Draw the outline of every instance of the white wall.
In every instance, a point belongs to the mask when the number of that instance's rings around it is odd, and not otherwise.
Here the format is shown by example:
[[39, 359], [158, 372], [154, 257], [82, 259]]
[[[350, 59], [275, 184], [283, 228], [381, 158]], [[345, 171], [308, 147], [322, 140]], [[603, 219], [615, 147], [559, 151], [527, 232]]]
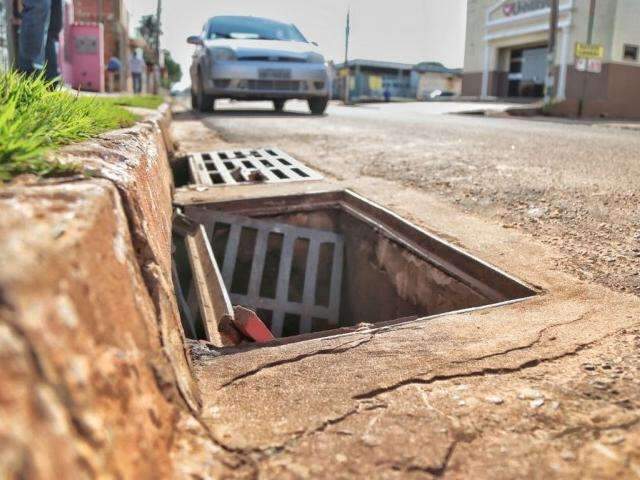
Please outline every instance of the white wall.
[[640, 46], [640, 0], [618, 0], [615, 21], [615, 30], [611, 50], [611, 57], [613, 61], [634, 64], [640, 66], [640, 62], [626, 61], [623, 58], [624, 45], [628, 44]]

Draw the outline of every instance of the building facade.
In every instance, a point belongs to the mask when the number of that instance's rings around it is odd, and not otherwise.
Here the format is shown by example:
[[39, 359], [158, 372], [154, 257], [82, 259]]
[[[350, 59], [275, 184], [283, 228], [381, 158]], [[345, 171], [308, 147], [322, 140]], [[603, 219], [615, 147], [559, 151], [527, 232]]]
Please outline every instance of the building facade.
[[444, 92], [453, 96], [459, 96], [461, 92], [461, 79], [462, 69], [450, 69], [437, 62], [422, 62], [413, 67], [414, 74], [417, 75], [416, 92], [416, 97], [419, 101], [431, 98], [432, 94], [437, 91]]
[[435, 91], [447, 92], [453, 95], [460, 95], [461, 69], [450, 69], [438, 62], [423, 62], [416, 65], [403, 63], [357, 59], [348, 61], [348, 66], [343, 63], [333, 66], [333, 98], [344, 98], [346, 81], [348, 81], [351, 101], [383, 100], [385, 91], [395, 98], [424, 100], [430, 98], [430, 94]]
[[[597, 0], [592, 43], [602, 46], [604, 54], [601, 64], [590, 72], [577, 68], [575, 51], [576, 43], [587, 43], [590, 0], [560, 0], [555, 69], [557, 97], [553, 109], [557, 114], [576, 115], [581, 104], [585, 116], [640, 118], [640, 0]], [[536, 98], [543, 96], [546, 73], [551, 0], [468, 0], [465, 59], [462, 89], [463, 96], [486, 97]]]
[[412, 96], [412, 71], [413, 65], [400, 63], [358, 59], [354, 59], [345, 64], [339, 64], [335, 66], [337, 77], [333, 80], [334, 92], [334, 98], [344, 98], [346, 82], [349, 82], [349, 98], [353, 101], [363, 101], [383, 99], [385, 90], [389, 92], [392, 97], [407, 98]]
[[[106, 65], [112, 57], [118, 58], [122, 65], [122, 71], [116, 81], [116, 90], [129, 91], [128, 84], [129, 34], [129, 15], [124, 0], [73, 0], [75, 23], [102, 24], [103, 40], [103, 64]], [[105, 79], [105, 84], [112, 83]]]

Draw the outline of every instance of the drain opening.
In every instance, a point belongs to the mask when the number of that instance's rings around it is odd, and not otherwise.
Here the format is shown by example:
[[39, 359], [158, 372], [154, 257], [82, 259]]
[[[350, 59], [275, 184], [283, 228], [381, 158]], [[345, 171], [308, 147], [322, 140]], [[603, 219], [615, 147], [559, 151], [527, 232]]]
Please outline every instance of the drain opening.
[[[258, 201], [252, 199], [183, 206], [186, 217], [202, 227], [206, 243], [210, 242], [213, 260], [220, 266], [220, 288], [228, 292], [231, 304], [253, 309], [276, 337], [299, 336], [301, 340], [312, 334], [342, 328], [350, 329], [361, 323], [376, 324], [430, 316], [453, 311], [490, 305], [532, 296], [535, 292], [519, 281], [429, 234], [390, 212], [350, 192], [343, 191], [293, 196], [272, 197]], [[193, 297], [193, 282], [188, 283], [187, 275], [179, 272], [183, 291], [189, 292], [186, 297]], [[186, 266], [182, 259], [179, 271]]]
[[[269, 311], [271, 331], [276, 336], [289, 336], [300, 333], [312, 333], [313, 317], [332, 327], [338, 327], [342, 275], [343, 237], [335, 232], [306, 228], [302, 228], [283, 223], [253, 219], [248, 217], [225, 214], [221, 212], [210, 212], [205, 221], [197, 219], [204, 227], [211, 245], [214, 256], [221, 270], [222, 279], [233, 304], [243, 306], [254, 310], [261, 309]], [[330, 264], [330, 268], [321, 264], [322, 260]], [[297, 317], [298, 326], [291, 325]]]

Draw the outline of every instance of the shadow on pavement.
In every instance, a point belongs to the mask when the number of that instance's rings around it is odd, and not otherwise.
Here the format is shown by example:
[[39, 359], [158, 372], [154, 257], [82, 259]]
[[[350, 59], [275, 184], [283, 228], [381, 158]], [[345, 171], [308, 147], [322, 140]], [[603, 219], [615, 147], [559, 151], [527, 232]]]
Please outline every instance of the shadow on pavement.
[[310, 113], [289, 111], [280, 112], [276, 112], [272, 110], [248, 109], [231, 109], [227, 110], [219, 110], [209, 113], [202, 113], [189, 110], [188, 111], [178, 112], [174, 113], [174, 118], [181, 119], [199, 119], [221, 117], [229, 118], [231, 117], [254, 118], [285, 118], [308, 117], [315, 116]]

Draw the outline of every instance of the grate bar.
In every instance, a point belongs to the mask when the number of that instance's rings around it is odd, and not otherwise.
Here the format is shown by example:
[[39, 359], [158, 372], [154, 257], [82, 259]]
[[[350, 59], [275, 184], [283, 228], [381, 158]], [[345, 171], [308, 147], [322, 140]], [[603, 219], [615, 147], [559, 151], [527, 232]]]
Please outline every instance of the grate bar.
[[330, 299], [329, 308], [330, 312], [328, 320], [330, 325], [337, 326], [340, 312], [341, 298], [342, 273], [344, 250], [344, 240], [342, 236], [335, 241], [333, 262], [331, 271], [330, 294]]
[[231, 284], [236, 265], [238, 249], [242, 227], [240, 224], [230, 224], [230, 231], [226, 246], [223, 267], [223, 280], [228, 289], [230, 289]]
[[[299, 227], [209, 210], [201, 207], [189, 207], [186, 213], [193, 221], [203, 224], [210, 239], [218, 222], [231, 226], [224, 256], [222, 276], [232, 302], [249, 308], [271, 310], [273, 314], [270, 328], [275, 336], [283, 336], [285, 314], [300, 315], [299, 333], [308, 333], [312, 331], [314, 318], [326, 320], [332, 326], [337, 326], [339, 321], [342, 278], [344, 241], [342, 236], [335, 232]], [[239, 241], [243, 228], [249, 228], [257, 230], [251, 265], [247, 295], [231, 292], [233, 276], [238, 256]], [[272, 232], [283, 236], [274, 298], [260, 297], [260, 290], [268, 248], [269, 236]], [[305, 239], [309, 241], [309, 245], [304, 273], [302, 302], [289, 301], [289, 293], [295, 245], [297, 239]], [[329, 306], [315, 304], [321, 246], [328, 243], [334, 245], [329, 293]]]
[[304, 287], [303, 294], [303, 310], [301, 319], [300, 330], [301, 333], [310, 333], [312, 328], [312, 321], [311, 310], [315, 303], [315, 295], [317, 283], [317, 277], [320, 249], [320, 242], [316, 239], [312, 239], [310, 243], [305, 271]]
[[272, 333], [276, 336], [281, 336], [283, 327], [284, 317], [288, 301], [288, 295], [293, 255], [293, 249], [295, 238], [292, 234], [285, 234], [282, 247], [276, 293], [276, 299], [274, 311], [274, 318], [272, 326], [273, 330]]
[[331, 311], [329, 307], [318, 305], [307, 306], [302, 303], [292, 302], [287, 301], [281, 302], [276, 299], [261, 297], [256, 299], [251, 298], [247, 295], [235, 294], [231, 293], [229, 296], [234, 304], [244, 306], [248, 308], [257, 308], [274, 311], [274, 315], [278, 311], [285, 313], [300, 315], [301, 316], [305, 314], [305, 307], [310, 318], [321, 318], [330, 320]]
[[214, 186], [204, 161], [201, 154], [195, 154], [189, 157], [189, 168], [191, 181], [196, 184], [200, 184], [208, 186]]
[[257, 298], [260, 292], [261, 282], [263, 275], [266, 256], [268, 243], [269, 231], [265, 230], [258, 230], [255, 247], [250, 277], [248, 294], [249, 298]]

